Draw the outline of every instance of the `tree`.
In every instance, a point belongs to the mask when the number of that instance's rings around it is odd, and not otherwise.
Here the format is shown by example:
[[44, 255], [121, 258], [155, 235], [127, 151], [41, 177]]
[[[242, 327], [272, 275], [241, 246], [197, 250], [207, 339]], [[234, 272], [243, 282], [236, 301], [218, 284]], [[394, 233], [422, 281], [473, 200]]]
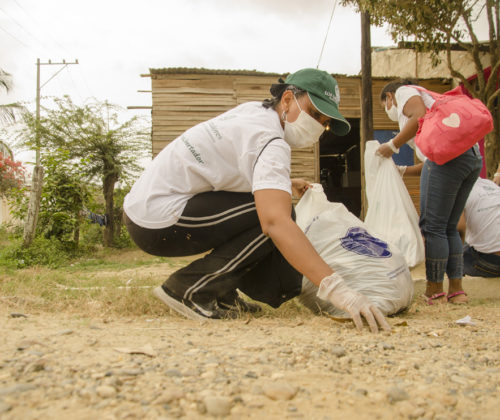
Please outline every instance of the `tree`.
[[[14, 122], [16, 118], [16, 111], [23, 109], [22, 105], [15, 103], [11, 103], [13, 104], [8, 104], [0, 105], [0, 122], [5, 124]], [[0, 69], [0, 88], [1, 88], [8, 92], [12, 85], [12, 80], [10, 74]]]
[[69, 159], [69, 151], [60, 149], [56, 149], [53, 153], [43, 155], [42, 164], [45, 169], [45, 174], [40, 205], [38, 229], [48, 238], [54, 237], [63, 242], [73, 241], [75, 248], [79, 245], [80, 227], [85, 206], [90, 197], [90, 192], [87, 184], [81, 176], [85, 163]]
[[[102, 188], [108, 222], [104, 232], [104, 246], [113, 246], [115, 231], [116, 218], [122, 216], [115, 214], [113, 193], [117, 182], [126, 184], [139, 173], [140, 167], [138, 163], [139, 159], [146, 156], [149, 150], [146, 146], [150, 139], [150, 131], [145, 129], [139, 118], [135, 117], [122, 123], [118, 120], [120, 108], [105, 102], [97, 102], [86, 104], [82, 106], [75, 105], [69, 97], [59, 98], [54, 99], [54, 108], [50, 109], [44, 108], [44, 115], [40, 122], [40, 137], [42, 156], [61, 150], [67, 153], [67, 161], [79, 166], [82, 179], [89, 183], [99, 183]], [[36, 125], [35, 117], [31, 114], [27, 114], [23, 121], [28, 130], [21, 134], [24, 145], [29, 146], [33, 144]]]
[[[418, 0], [342, 0], [343, 5], [351, 4], [357, 7], [359, 11], [368, 11], [372, 19], [372, 23], [379, 26], [385, 23], [389, 25], [392, 37], [396, 43], [411, 40], [415, 42], [419, 51], [429, 52], [435, 65], [441, 61], [440, 52], [445, 51], [447, 63], [451, 75], [462, 83], [472, 95], [485, 103], [493, 116], [495, 129], [485, 138], [486, 162], [489, 177], [494, 173], [500, 160], [500, 108], [499, 103], [500, 89], [498, 83], [500, 71], [500, 3], [496, 0]], [[461, 71], [453, 66], [451, 52], [456, 43], [468, 53], [476, 69], [477, 82], [473, 85]], [[486, 14], [489, 37], [488, 43], [481, 43], [476, 34], [477, 22], [481, 14]], [[484, 48], [490, 53], [488, 63], [484, 64]], [[487, 77], [489, 67], [491, 76]]]

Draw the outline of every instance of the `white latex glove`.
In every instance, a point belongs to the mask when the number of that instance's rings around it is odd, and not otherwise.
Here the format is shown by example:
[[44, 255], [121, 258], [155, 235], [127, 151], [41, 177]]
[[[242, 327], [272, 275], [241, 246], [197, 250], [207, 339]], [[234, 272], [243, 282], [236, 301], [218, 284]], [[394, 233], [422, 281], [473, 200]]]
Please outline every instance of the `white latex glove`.
[[366, 319], [372, 332], [374, 333], [378, 332], [378, 326], [385, 330], [390, 331], [391, 328], [378, 308], [373, 305], [365, 296], [348, 287], [341, 276], [337, 272], [331, 275], [326, 277], [321, 281], [317, 295], [321, 299], [329, 301], [336, 307], [349, 313], [358, 330], [362, 330], [363, 323], [362, 322], [361, 315]]

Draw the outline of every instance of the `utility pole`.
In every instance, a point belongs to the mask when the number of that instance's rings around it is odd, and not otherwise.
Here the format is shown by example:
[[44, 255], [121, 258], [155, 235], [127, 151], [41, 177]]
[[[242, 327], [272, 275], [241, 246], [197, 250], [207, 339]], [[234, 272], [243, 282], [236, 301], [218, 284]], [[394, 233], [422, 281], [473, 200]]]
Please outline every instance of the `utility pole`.
[[370, 26], [370, 16], [369, 12], [361, 10], [361, 97], [361, 139], [360, 156], [362, 176], [362, 207], [361, 212], [363, 220], [366, 213], [366, 204], [364, 166], [364, 159], [365, 145], [366, 141], [373, 139], [373, 112], [372, 89], [371, 45]]
[[[69, 65], [75, 64], [79, 64], [77, 59], [73, 62], [67, 62], [63, 59], [60, 63], [49, 61], [45, 63], [40, 62], [38, 57], [36, 62], [37, 70], [36, 105], [35, 136], [36, 158], [35, 165], [32, 176], [32, 183], [28, 208], [27, 216], [24, 228], [23, 237], [23, 245], [28, 248], [33, 240], [36, 232], [43, 180], [43, 167], [41, 166], [40, 121], [40, 96], [41, 88], [47, 84], [51, 80], [65, 68]], [[61, 65], [64, 66], [55, 73], [42, 85], [40, 85], [40, 65]]]

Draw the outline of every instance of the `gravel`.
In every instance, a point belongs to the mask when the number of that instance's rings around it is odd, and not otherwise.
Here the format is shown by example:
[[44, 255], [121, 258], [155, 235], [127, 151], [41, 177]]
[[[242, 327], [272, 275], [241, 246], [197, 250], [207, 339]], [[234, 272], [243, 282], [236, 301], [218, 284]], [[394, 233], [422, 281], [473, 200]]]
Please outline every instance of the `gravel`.
[[[359, 333], [348, 323], [338, 323], [326, 317], [280, 318], [258, 318], [202, 323], [168, 315], [162, 318], [100, 319], [68, 314], [31, 313], [28, 318], [11, 316], [12, 311], [0, 310], [3, 325], [0, 340], [0, 413], [1, 419], [78, 418], [160, 419], [184, 418], [273, 419], [299, 418], [312, 419], [354, 418], [359, 419], [496, 419], [500, 408], [498, 393], [500, 382], [500, 309], [492, 305], [437, 308], [417, 305], [407, 313], [389, 320], [393, 328], [391, 333]], [[454, 321], [470, 314], [476, 325], [458, 326]]]

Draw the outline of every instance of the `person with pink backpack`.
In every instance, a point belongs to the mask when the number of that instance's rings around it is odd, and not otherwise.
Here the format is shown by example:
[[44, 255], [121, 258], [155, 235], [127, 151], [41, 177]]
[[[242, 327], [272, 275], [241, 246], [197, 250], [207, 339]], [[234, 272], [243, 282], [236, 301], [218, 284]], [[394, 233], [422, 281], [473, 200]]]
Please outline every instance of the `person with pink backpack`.
[[[419, 223], [425, 245], [426, 289], [424, 295], [426, 302], [430, 305], [437, 303], [467, 303], [468, 299], [462, 285], [463, 265], [462, 242], [456, 227], [470, 192], [482, 168], [482, 159], [476, 142], [488, 131], [491, 117], [483, 105], [477, 103], [454, 90], [442, 95], [423, 89], [410, 80], [397, 80], [387, 84], [382, 90], [380, 96], [381, 103], [390, 119], [399, 123], [400, 131], [395, 137], [378, 148], [377, 153], [387, 158], [398, 152], [400, 147], [407, 144], [414, 148], [420, 160], [424, 161], [421, 172], [420, 187], [420, 218]], [[485, 124], [474, 128], [470, 123], [478, 120], [469, 116], [476, 111], [486, 120]], [[449, 280], [449, 288], [447, 293], [442, 290], [445, 272]]]

